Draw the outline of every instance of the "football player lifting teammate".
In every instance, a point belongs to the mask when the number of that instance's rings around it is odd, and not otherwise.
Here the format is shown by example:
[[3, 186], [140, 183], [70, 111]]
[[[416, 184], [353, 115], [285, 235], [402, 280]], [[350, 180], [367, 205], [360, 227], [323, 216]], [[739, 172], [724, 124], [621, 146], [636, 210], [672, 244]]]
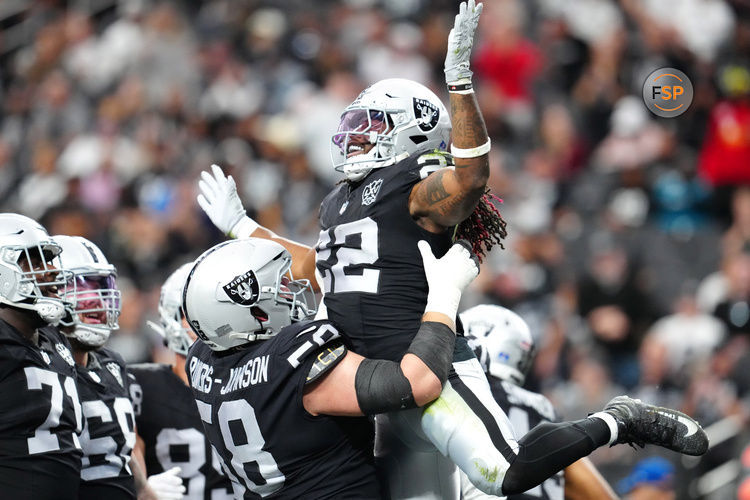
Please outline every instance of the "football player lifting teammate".
[[372, 429], [369, 421], [361, 415], [415, 408], [437, 398], [447, 376], [455, 340], [454, 320], [461, 292], [478, 273], [478, 264], [464, 241], [456, 244], [438, 261], [424, 241], [420, 243], [429, 288], [428, 299], [419, 329], [400, 361], [366, 359], [352, 351], [346, 332], [330, 320], [304, 320], [313, 310], [314, 298], [309, 291], [309, 281], [294, 281], [289, 273], [292, 257], [281, 245], [267, 240], [250, 238], [220, 243], [198, 258], [185, 284], [183, 309], [187, 320], [199, 338], [189, 349], [186, 368], [196, 403], [207, 434], [235, 488], [235, 498], [342, 499], [381, 498], [372, 455]]
[[[383, 80], [367, 88], [345, 109], [331, 143], [333, 162], [346, 176], [323, 201], [320, 208], [320, 237], [314, 249], [278, 236], [246, 215], [233, 180], [216, 167], [202, 174], [198, 202], [216, 226], [232, 238], [263, 237], [284, 245], [293, 256], [293, 274], [319, 284], [324, 294], [322, 310], [351, 336], [353, 348], [362, 355], [398, 361], [418, 330], [428, 293], [423, 267], [414, 243], [426, 239], [435, 255], [442, 256], [456, 236], [468, 239], [477, 254], [487, 250], [505, 237], [505, 223], [486, 195], [490, 141], [473, 92], [469, 62], [475, 29], [483, 6], [471, 0], [462, 3], [449, 38], [444, 71], [450, 99], [450, 116], [436, 95], [418, 83], [400, 79]], [[478, 489], [497, 496], [524, 491], [617, 436], [615, 418], [608, 414], [559, 428], [561, 439], [531, 441], [532, 435], [517, 442], [506, 415], [493, 399], [485, 375], [463, 336], [456, 338], [452, 367], [440, 398], [426, 408], [376, 417], [377, 446], [375, 451], [387, 474], [391, 497], [458, 498], [459, 482], [452, 463], [458, 465]], [[679, 438], [706, 439], [703, 433], [691, 433], [675, 419], [669, 421], [675, 441], [665, 444], [681, 451], [689, 450]], [[540, 457], [535, 446], [558, 450], [556, 455]], [[659, 437], [644, 435], [636, 439], [650, 441]], [[571, 440], [571, 446], [556, 447]]]

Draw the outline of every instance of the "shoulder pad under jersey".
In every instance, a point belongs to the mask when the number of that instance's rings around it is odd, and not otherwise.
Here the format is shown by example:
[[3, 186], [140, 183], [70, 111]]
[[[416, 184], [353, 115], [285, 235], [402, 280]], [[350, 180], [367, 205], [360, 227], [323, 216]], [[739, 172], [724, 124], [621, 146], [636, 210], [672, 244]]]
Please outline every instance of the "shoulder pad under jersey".
[[278, 336], [279, 347], [276, 352], [281, 356], [285, 357], [288, 363], [295, 369], [305, 362], [308, 358], [316, 356], [321, 352], [323, 347], [338, 346], [341, 342], [341, 334], [338, 328], [328, 320], [319, 320], [308, 322], [298, 323], [284, 329]]

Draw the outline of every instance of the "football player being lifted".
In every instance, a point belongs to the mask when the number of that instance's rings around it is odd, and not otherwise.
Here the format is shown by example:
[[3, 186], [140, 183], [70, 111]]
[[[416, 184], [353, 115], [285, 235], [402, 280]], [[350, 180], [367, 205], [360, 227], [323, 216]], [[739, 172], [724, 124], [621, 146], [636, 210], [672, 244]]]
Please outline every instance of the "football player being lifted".
[[191, 500], [222, 500], [233, 498], [231, 483], [221, 470], [220, 463], [207, 438], [189, 386], [185, 368], [185, 358], [190, 346], [196, 338], [185, 322], [181, 309], [183, 287], [193, 262], [182, 265], [170, 274], [162, 286], [158, 307], [159, 323], [149, 323], [164, 339], [168, 348], [176, 354], [172, 365], [152, 363], [130, 365], [129, 370], [136, 380], [131, 386], [131, 394], [136, 416], [137, 433], [134, 457], [141, 462], [149, 477], [148, 482], [162, 500], [185, 498]]
[[[522, 435], [538, 425], [559, 420], [551, 402], [541, 394], [535, 393], [522, 388], [535, 356], [535, 344], [528, 326], [520, 316], [508, 309], [497, 305], [478, 305], [463, 312], [459, 315], [469, 342], [485, 370], [495, 399], [508, 416], [517, 435]], [[508, 500], [540, 499], [545, 500], [612, 500], [617, 498], [613, 490], [598, 472], [588, 458], [582, 458], [526, 493], [507, 496]], [[492, 498], [476, 489], [462, 473], [462, 499], [467, 500], [482, 500]]]
[[435, 259], [425, 241], [420, 243], [430, 292], [417, 333], [399, 361], [367, 359], [354, 352], [344, 330], [330, 320], [303, 320], [313, 312], [314, 296], [310, 293], [308, 280], [294, 281], [289, 273], [292, 257], [281, 245], [264, 239], [250, 238], [221, 243], [199, 256], [185, 284], [183, 309], [187, 320], [199, 337], [188, 352], [187, 365], [192, 391], [207, 434], [235, 488], [235, 498], [259, 498], [372, 499], [381, 498], [372, 452], [372, 425], [362, 416], [418, 407], [437, 397], [447, 376], [456, 336], [454, 320], [461, 292], [478, 273], [478, 263], [465, 242], [456, 243], [440, 260]]
[[56, 330], [42, 330], [42, 326], [58, 323], [65, 313], [65, 306], [58, 293], [70, 276], [70, 272], [61, 269], [57, 257], [62, 249], [35, 220], [16, 214], [3, 213], [0, 219], [0, 497], [17, 500], [73, 500], [78, 498], [81, 469], [81, 449], [77, 434], [81, 433], [81, 410], [76, 383], [76, 372], [68, 341]]
[[[346, 177], [323, 201], [320, 208], [320, 237], [314, 248], [289, 241], [258, 225], [246, 215], [232, 178], [225, 177], [219, 166], [201, 174], [199, 204], [218, 228], [236, 239], [251, 236], [271, 239], [285, 246], [293, 256], [293, 275], [315, 281], [316, 269], [324, 296], [322, 309], [351, 336], [354, 349], [364, 355], [398, 361], [417, 332], [427, 296], [424, 270], [414, 243], [424, 238], [437, 256], [443, 255], [456, 235], [468, 239], [477, 254], [503, 239], [506, 225], [485, 194], [489, 173], [488, 154], [491, 144], [472, 88], [469, 62], [475, 29], [483, 6], [462, 2], [448, 41], [445, 72], [450, 99], [450, 116], [434, 92], [415, 82], [399, 79], [383, 80], [364, 90], [343, 112], [339, 128], [331, 140], [333, 163]], [[617, 436], [611, 417], [586, 419], [574, 427], [560, 427], [561, 439], [517, 442], [508, 419], [492, 397], [485, 375], [463, 336], [456, 339], [452, 368], [441, 397], [427, 409], [376, 417], [377, 455], [387, 473], [391, 497], [458, 498], [459, 483], [453, 462], [460, 467], [480, 490], [497, 496], [524, 491]], [[549, 444], [571, 443], [561, 448]], [[449, 142], [453, 160], [447, 152]]]
[[[63, 251], [60, 256], [61, 264], [73, 274], [59, 291], [69, 310], [57, 328], [69, 338], [77, 375], [77, 383], [83, 418], [83, 430], [79, 438], [83, 452], [79, 498], [93, 500], [105, 498], [112, 500], [141, 498], [157, 498], [146, 486], [143, 474], [131, 460], [131, 454], [135, 441], [135, 419], [129, 393], [130, 379], [123, 359], [119, 354], [103, 346], [113, 330], [118, 329], [118, 318], [121, 310], [120, 293], [116, 284], [116, 269], [93, 242], [79, 236], [56, 235], [52, 239]], [[54, 326], [44, 330], [55, 330]]]

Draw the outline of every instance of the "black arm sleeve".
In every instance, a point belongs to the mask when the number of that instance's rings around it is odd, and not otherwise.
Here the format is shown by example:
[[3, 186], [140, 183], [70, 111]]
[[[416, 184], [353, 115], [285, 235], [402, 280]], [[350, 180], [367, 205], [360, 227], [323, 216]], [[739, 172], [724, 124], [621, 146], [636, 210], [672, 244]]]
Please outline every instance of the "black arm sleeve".
[[410, 383], [402, 371], [399, 363], [385, 360], [374, 360], [365, 358], [358, 367], [355, 377], [355, 387], [358, 403], [363, 413], [369, 415], [417, 407]]
[[[364, 359], [358, 368], [355, 377], [355, 387], [358, 403], [362, 412], [368, 415], [417, 407], [411, 386], [401, 369], [400, 364], [392, 361]], [[455, 341], [455, 334], [447, 325], [437, 322], [422, 322], [419, 330], [407, 351], [419, 357], [438, 378], [443, 385], [446, 381], [451, 363]]]
[[438, 322], [422, 322], [419, 331], [412, 341], [407, 352], [415, 355], [423, 361], [438, 378], [444, 386], [451, 366], [456, 337], [455, 333], [445, 324]]
[[578, 421], [555, 423], [543, 422], [532, 429], [517, 442], [520, 446], [517, 456], [512, 460], [502, 483], [502, 494], [507, 495], [520, 494], [540, 484], [553, 475], [609, 441], [610, 433], [605, 422], [597, 418], [589, 418]]

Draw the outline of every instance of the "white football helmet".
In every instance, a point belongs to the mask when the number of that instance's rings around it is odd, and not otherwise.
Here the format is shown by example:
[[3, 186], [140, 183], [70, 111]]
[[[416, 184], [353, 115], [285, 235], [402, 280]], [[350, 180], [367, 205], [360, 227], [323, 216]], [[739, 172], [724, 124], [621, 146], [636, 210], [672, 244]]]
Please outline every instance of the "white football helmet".
[[58, 294], [58, 288], [63, 286], [72, 274], [62, 268], [57, 257], [62, 250], [58, 244], [52, 241], [46, 230], [37, 222], [20, 214], [4, 213], [0, 215], [0, 303], [17, 308], [35, 311], [44, 322], [55, 325], [66, 313], [65, 305]]
[[[407, 79], [394, 78], [379, 81], [366, 89], [343, 111], [337, 132], [333, 135], [330, 147], [333, 165], [337, 171], [343, 171], [348, 180], [354, 182], [361, 180], [373, 169], [389, 166], [417, 152], [424, 152], [432, 149], [447, 150], [451, 131], [450, 117], [447, 110], [439, 98], [425, 86]], [[375, 145], [369, 152], [361, 153], [367, 143]]]
[[495, 305], [479, 305], [465, 311], [459, 315], [468, 341], [475, 351], [488, 374], [520, 386], [524, 384], [526, 376], [533, 362], [535, 354], [535, 345], [527, 323], [518, 315], [509, 309]]
[[171, 274], [162, 285], [158, 309], [160, 320], [159, 324], [149, 321], [148, 325], [164, 338], [168, 347], [176, 353], [185, 356], [193, 340], [188, 333], [188, 329], [183, 326], [181, 309], [183, 290], [188, 275], [193, 266], [193, 261], [182, 265]]
[[223, 351], [255, 340], [271, 338], [293, 321], [301, 320], [315, 314], [315, 300], [311, 290], [309, 280], [293, 280], [290, 273], [291, 255], [279, 243], [255, 237], [224, 242], [204, 252], [196, 261], [187, 278], [183, 292], [183, 311], [188, 322], [195, 333], [214, 351]]
[[116, 281], [117, 271], [96, 245], [85, 238], [78, 236], [57, 235], [52, 238], [62, 249], [60, 259], [65, 269], [72, 271], [73, 275], [61, 290], [61, 296], [68, 305], [68, 315], [59, 322], [62, 326], [73, 327], [72, 332], [63, 331], [69, 337], [75, 339], [83, 345], [96, 348], [101, 346], [108, 340], [111, 331], [119, 329], [118, 319], [121, 311], [121, 292], [117, 288]]

